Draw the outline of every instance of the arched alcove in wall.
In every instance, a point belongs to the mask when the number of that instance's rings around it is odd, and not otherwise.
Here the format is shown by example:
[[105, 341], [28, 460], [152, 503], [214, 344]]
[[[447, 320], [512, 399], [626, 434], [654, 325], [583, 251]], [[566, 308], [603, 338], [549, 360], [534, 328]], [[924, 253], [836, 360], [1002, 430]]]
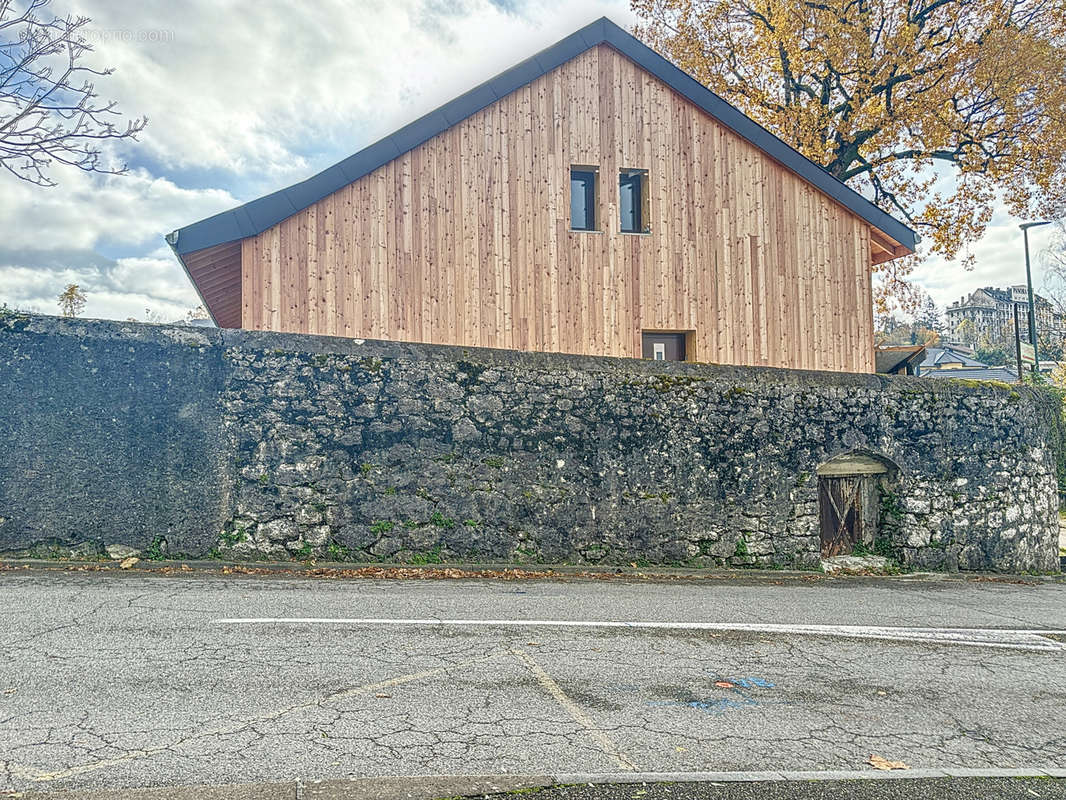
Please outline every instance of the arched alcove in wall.
[[853, 451], [835, 456], [818, 467], [819, 526], [821, 541], [821, 553], [823, 558], [854, 553], [858, 546], [871, 551], [875, 549], [880, 518], [883, 492], [897, 477], [899, 469], [890, 459], [864, 451]]

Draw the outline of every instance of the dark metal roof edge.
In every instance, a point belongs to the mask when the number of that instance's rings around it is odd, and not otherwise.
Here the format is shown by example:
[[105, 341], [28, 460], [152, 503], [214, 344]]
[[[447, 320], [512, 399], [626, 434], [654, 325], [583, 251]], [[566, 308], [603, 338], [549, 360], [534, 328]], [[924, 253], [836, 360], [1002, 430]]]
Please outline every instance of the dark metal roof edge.
[[167, 240], [178, 255], [254, 235], [339, 190], [505, 96], [596, 45], [605, 42], [787, 168], [913, 252], [917, 242], [915, 232], [781, 140], [606, 17], [600, 18], [551, 46], [308, 179], [174, 231]]
[[646, 70], [657, 77], [681, 95], [777, 161], [912, 251], [918, 242], [915, 232], [766, 129], [639, 40], [607, 19], [607, 43]]

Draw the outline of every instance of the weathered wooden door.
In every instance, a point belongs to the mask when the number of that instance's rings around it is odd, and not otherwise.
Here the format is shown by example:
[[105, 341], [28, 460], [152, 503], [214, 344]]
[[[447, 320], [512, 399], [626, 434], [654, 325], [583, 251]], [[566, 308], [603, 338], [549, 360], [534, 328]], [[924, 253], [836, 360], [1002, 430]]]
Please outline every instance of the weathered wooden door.
[[823, 558], [851, 553], [856, 542], [862, 540], [865, 476], [842, 476], [840, 477], [820, 477], [819, 482], [819, 495], [821, 542], [821, 553]]

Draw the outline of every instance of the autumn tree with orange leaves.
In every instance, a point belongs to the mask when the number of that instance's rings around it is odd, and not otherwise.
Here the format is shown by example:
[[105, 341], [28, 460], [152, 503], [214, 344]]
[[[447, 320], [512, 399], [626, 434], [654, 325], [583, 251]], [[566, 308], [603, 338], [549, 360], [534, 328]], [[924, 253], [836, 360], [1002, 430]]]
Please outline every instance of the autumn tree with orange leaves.
[[[799, 2], [792, 0], [632, 0], [641, 22], [635, 32], [684, 70], [888, 212], [908, 222], [923, 238], [923, 252], [971, 261], [966, 246], [980, 238], [989, 223], [998, 196], [1018, 218], [1056, 218], [1066, 213], [1066, 0], [1006, 2], [1002, 0], [835, 0]], [[911, 309], [918, 298], [908, 279], [917, 256], [881, 264], [876, 304], [883, 314], [891, 297]]]

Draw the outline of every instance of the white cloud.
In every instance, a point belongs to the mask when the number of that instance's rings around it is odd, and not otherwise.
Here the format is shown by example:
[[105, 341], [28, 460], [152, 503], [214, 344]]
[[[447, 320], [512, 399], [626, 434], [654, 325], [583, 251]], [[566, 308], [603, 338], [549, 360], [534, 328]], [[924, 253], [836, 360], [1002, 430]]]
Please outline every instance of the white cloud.
[[0, 245], [5, 249], [47, 250], [59, 247], [67, 249], [91, 249], [104, 241], [127, 247], [150, 246], [153, 250], [163, 243], [163, 234], [188, 222], [233, 206], [237, 201], [227, 190], [218, 188], [188, 189], [177, 186], [168, 179], [152, 176], [142, 168], [120, 176], [91, 175], [69, 167], [54, 170], [60, 182], [59, 187], [43, 188], [7, 177], [0, 184], [0, 217], [3, 221], [3, 234]]
[[[53, 13], [73, 11], [92, 17], [93, 64], [114, 67], [116, 72], [98, 81], [99, 92], [131, 116], [146, 114], [151, 120], [139, 143], [124, 143], [116, 154], [136, 165], [131, 174], [121, 177], [89, 176], [70, 169], [59, 170], [60, 187], [43, 190], [0, 174], [0, 301], [54, 311], [56, 296], [69, 281], [89, 288], [88, 314], [111, 318], [142, 317], [147, 306], [170, 318], [199, 301], [178, 263], [161, 244], [164, 233], [315, 173], [604, 14], [626, 27], [635, 21], [627, 0], [596, 0], [567, 4], [536, 0], [492, 3], [488, 0], [396, 0], [386, 3], [329, 0], [303, 5], [281, 0], [242, 3], [103, 0], [54, 0]], [[974, 246], [978, 268], [971, 272], [941, 259], [930, 259], [916, 272], [916, 280], [942, 305], [981, 285], [1007, 285], [1024, 280], [1021, 240], [1015, 221], [1000, 213], [984, 239]], [[1040, 275], [1038, 252], [1049, 233], [1033, 231], [1034, 266]]]
[[[926, 259], [914, 273], [914, 281], [928, 291], [938, 305], [945, 306], [984, 286], [1006, 287], [1025, 283], [1025, 259], [1022, 233], [1018, 226], [1021, 221], [1001, 210], [994, 217], [984, 237], [971, 247], [975, 262], [973, 270], [965, 269], [960, 260], [951, 261], [938, 257]], [[1030, 230], [1030, 254], [1034, 286], [1039, 293], [1045, 284], [1042, 255], [1051, 241], [1053, 225]]]
[[56, 314], [55, 298], [67, 283], [78, 283], [88, 291], [87, 315], [108, 318], [144, 317], [146, 306], [165, 316], [176, 316], [200, 302], [182, 268], [163, 243], [163, 235], [178, 226], [233, 206], [237, 200], [224, 189], [186, 189], [140, 170], [124, 176], [92, 176], [70, 168], [59, 169], [60, 187], [43, 188], [10, 179], [0, 181], [0, 303]]
[[300, 5], [284, 0], [264, 0], [256, 4], [219, 3], [215, 0], [149, 0], [133, 5], [123, 1], [96, 0], [84, 9], [93, 19], [98, 60], [116, 68], [107, 87], [128, 113], [147, 114], [152, 122], [143, 135], [143, 152], [173, 168], [208, 168], [241, 174], [252, 172], [277, 185], [304, 177], [380, 137], [606, 12], [624, 25], [633, 19], [626, 2], [593, 0], [560, 9], [557, 5], [533, 2], [521, 5], [521, 15], [508, 12], [487, 0], [397, 0], [387, 3], [328, 1]]
[[400, 0], [384, 3], [326, 0], [311, 5], [269, 0], [254, 4], [219, 3], [215, 0], [147, 0], [134, 4], [119, 0], [84, 0], [75, 8], [56, 0], [50, 11], [61, 15], [73, 10], [93, 18], [88, 34], [95, 48], [91, 64], [116, 68], [113, 74], [98, 80], [98, 91], [129, 116], [147, 115], [151, 122], [139, 141], [123, 143], [113, 155], [136, 166], [126, 177], [87, 175], [72, 169], [57, 169], [58, 187], [45, 190], [0, 174], [0, 302], [54, 312], [56, 295], [71, 281], [88, 289], [87, 315], [118, 318], [143, 317], [146, 306], [168, 318], [199, 302], [178, 262], [161, 246], [164, 233], [313, 174], [602, 15], [628, 25], [633, 19], [626, 0], [592, 0], [561, 8], [544, 0], [515, 4], [513, 12], [485, 0]]
[[197, 294], [172, 256], [160, 254], [153, 257], [122, 258], [105, 265], [46, 269], [16, 265], [0, 265], [0, 302], [18, 308], [50, 314], [58, 313], [57, 296], [67, 284], [76, 283], [86, 292], [87, 300], [84, 316], [91, 318], [146, 319], [146, 310], [168, 321], [182, 318], [186, 311], [200, 304]]

